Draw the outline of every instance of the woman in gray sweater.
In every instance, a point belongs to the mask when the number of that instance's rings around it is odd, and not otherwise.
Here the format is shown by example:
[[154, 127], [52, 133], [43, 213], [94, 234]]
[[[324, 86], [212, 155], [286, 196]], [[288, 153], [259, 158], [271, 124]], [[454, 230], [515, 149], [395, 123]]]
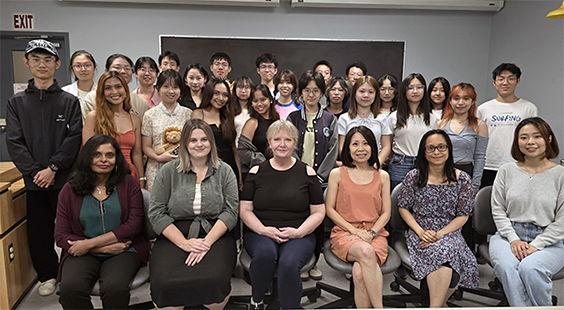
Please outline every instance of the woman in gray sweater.
[[552, 276], [564, 268], [564, 245], [562, 241], [564, 237], [564, 168], [549, 160], [558, 156], [559, 150], [555, 135], [548, 124], [540, 118], [534, 117], [521, 121], [515, 131], [511, 154], [518, 162], [502, 165], [494, 182], [492, 194], [492, 213], [498, 232], [491, 238], [490, 252], [495, 274], [501, 281], [510, 306], [551, 306], [552, 284]]

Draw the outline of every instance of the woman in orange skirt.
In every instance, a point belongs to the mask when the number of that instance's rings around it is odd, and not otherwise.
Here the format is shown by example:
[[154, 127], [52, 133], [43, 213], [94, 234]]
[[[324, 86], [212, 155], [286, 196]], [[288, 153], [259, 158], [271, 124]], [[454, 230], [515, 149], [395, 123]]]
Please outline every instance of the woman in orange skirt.
[[353, 262], [353, 279], [355, 286], [354, 296], [356, 307], [361, 308], [382, 308], [382, 285], [383, 278], [380, 267], [385, 261], [388, 253], [386, 237], [390, 234], [383, 228], [390, 219], [391, 211], [390, 182], [388, 173], [380, 169], [376, 140], [371, 130], [364, 126], [359, 126], [351, 129], [346, 135], [342, 153], [343, 166], [332, 170], [329, 177], [326, 201], [327, 216], [336, 224], [331, 233], [331, 250], [344, 261]]

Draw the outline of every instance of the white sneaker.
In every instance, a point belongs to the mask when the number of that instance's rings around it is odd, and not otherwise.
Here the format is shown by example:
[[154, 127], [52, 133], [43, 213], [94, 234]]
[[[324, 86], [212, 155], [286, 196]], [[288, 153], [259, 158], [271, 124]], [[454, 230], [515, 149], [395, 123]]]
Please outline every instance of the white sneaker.
[[47, 296], [52, 294], [55, 292], [56, 286], [56, 279], [53, 278], [41, 283], [38, 289], [39, 295], [43, 296]]
[[318, 281], [321, 280], [323, 275], [320, 269], [317, 268], [317, 266], [314, 266], [309, 272], [309, 276], [314, 280]]
[[308, 281], [309, 279], [309, 273], [310, 272], [306, 271], [300, 274], [300, 276], [302, 281]]

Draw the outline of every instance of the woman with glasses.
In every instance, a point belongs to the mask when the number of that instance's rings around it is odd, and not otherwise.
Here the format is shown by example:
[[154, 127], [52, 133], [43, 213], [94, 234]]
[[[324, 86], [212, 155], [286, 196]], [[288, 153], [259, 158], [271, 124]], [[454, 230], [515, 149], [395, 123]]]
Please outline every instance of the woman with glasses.
[[156, 80], [159, 73], [158, 65], [152, 58], [145, 56], [138, 58], [135, 64], [134, 69], [135, 74], [139, 82], [139, 87], [133, 91], [146, 100], [150, 108], [156, 107], [161, 101], [161, 98], [158, 91], [154, 85]]
[[452, 144], [447, 133], [437, 129], [425, 132], [420, 142], [414, 169], [409, 172], [403, 181], [398, 199], [399, 213], [409, 227], [406, 238], [414, 274], [419, 281], [426, 278], [429, 290], [430, 308], [446, 307], [446, 302], [458, 285], [468, 288], [477, 288], [479, 279], [476, 259], [461, 234], [461, 228], [472, 212], [473, 196], [470, 175], [454, 167]]
[[275, 81], [275, 90], [279, 96], [276, 102], [275, 108], [277, 113], [278, 113], [281, 120], [286, 120], [288, 115], [294, 111], [299, 110], [303, 108], [302, 104], [298, 101], [295, 100], [298, 87], [298, 81], [294, 73], [290, 69], [286, 69], [281, 71], [279, 75], [276, 76]]
[[352, 87], [349, 81], [341, 77], [335, 77], [330, 80], [325, 90], [325, 94], [329, 103], [325, 109], [335, 115], [339, 119], [341, 115], [342, 115], [348, 112], [348, 108], [346, 104], [350, 97], [352, 91]]
[[236, 102], [233, 103], [233, 113], [235, 117], [235, 125], [237, 133], [236, 141], [237, 145], [241, 134], [242, 129], [246, 122], [250, 117], [248, 108], [251, 106], [251, 92], [254, 86], [253, 82], [249, 77], [245, 76], [240, 76], [235, 79], [232, 85], [232, 96]]
[[75, 77], [75, 82], [66, 86], [62, 87], [63, 90], [72, 94], [79, 98], [82, 107], [85, 98], [88, 92], [95, 90], [97, 85], [93, 79], [96, 67], [96, 63], [92, 54], [84, 50], [77, 50], [72, 54], [70, 61], [69, 69]]
[[437, 118], [431, 113], [431, 109], [426, 92], [426, 82], [422, 75], [418, 73], [412, 73], [403, 80], [398, 91], [398, 101], [397, 110], [391, 113], [388, 119], [388, 124], [393, 136], [392, 158], [388, 167], [388, 171], [390, 175], [392, 191], [397, 184], [401, 183], [407, 173], [414, 168], [415, 159], [419, 142], [424, 133], [432, 129], [437, 129]]
[[381, 76], [377, 80], [380, 87], [379, 91], [381, 100], [380, 113], [378, 116], [379, 119], [386, 122], [391, 113], [397, 109], [398, 95], [397, 97], [398, 82], [396, 77], [390, 74], [385, 74]]

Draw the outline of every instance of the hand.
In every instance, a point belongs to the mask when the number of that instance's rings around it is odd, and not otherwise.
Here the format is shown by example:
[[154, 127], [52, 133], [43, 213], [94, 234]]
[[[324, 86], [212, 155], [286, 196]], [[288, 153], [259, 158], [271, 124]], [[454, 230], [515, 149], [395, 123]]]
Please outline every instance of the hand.
[[527, 250], [525, 254], [527, 255], [525, 256], [528, 256], [534, 253], [535, 252], [539, 251], [538, 250], [534, 245], [533, 247], [530, 243], [529, 245], [529, 248]]
[[79, 257], [89, 253], [92, 248], [90, 244], [89, 239], [85, 239], [76, 241], [67, 240], [67, 241], [71, 246], [68, 251], [69, 254], [74, 256], [78, 256]]
[[33, 182], [39, 187], [43, 188], [47, 188], [53, 185], [54, 185], [55, 181], [54, 178], [56, 174], [57, 173], [49, 168], [45, 168], [45, 169], [39, 171], [35, 176]]
[[198, 253], [194, 252], [191, 252], [185, 262], [186, 265], [189, 266], [193, 266], [199, 263], [208, 252], [209, 251], [203, 251]]
[[179, 156], [171, 154], [172, 150], [170, 150], [158, 156], [158, 160], [157, 161], [161, 163], [166, 163], [175, 159]]
[[520, 260], [524, 259], [527, 255], [527, 252], [530, 247], [530, 245], [526, 242], [520, 240], [516, 240], [510, 243], [512, 253]]
[[118, 254], [126, 251], [130, 248], [131, 242], [132, 241], [128, 241], [126, 242], [118, 242], [104, 246], [95, 248], [90, 251], [94, 253], [114, 254]]
[[298, 231], [298, 229], [291, 227], [284, 227], [279, 229], [280, 231], [288, 236], [288, 239], [296, 239], [305, 237]]
[[203, 238], [192, 238], [184, 241], [179, 247], [186, 252], [188, 252], [193, 253], [191, 252], [199, 253], [210, 250], [210, 247], [205, 241]]
[[278, 243], [282, 243], [286, 242], [290, 239], [287, 233], [285, 233], [278, 229], [279, 228], [268, 226], [270, 227], [265, 227], [262, 233], [261, 234], [266, 236]]
[[335, 166], [333, 167], [339, 167], [343, 166], [343, 165], [342, 161], [338, 161], [338, 159], [335, 163]]
[[371, 243], [373, 238], [372, 234], [369, 231], [361, 229], [358, 229], [352, 233], [360, 239], [366, 242]]
[[425, 231], [421, 232], [423, 233], [418, 234], [422, 242], [423, 241], [429, 243], [429, 244], [437, 241], [438, 240], [436, 232], [432, 230], [429, 230]]

